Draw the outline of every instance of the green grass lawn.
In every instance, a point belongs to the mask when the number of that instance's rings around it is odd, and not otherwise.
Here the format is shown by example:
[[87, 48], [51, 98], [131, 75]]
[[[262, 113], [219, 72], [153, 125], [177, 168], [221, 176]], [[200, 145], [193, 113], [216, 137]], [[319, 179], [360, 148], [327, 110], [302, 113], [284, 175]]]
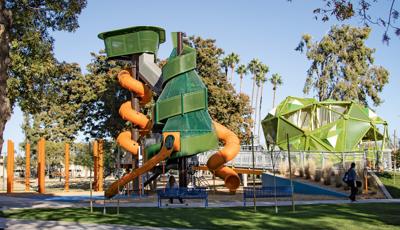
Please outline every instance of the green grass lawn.
[[394, 173], [390, 172], [383, 172], [385, 173], [377, 174], [377, 175], [385, 186], [393, 198], [400, 198], [400, 173], [396, 173], [396, 177], [394, 177]]
[[294, 214], [291, 210], [291, 207], [279, 207], [279, 214], [274, 214], [274, 207], [258, 207], [256, 214], [251, 207], [247, 208], [235, 207], [237, 208], [180, 208], [171, 209], [165, 208], [121, 208], [120, 215], [116, 215], [116, 210], [109, 208], [107, 215], [102, 215], [102, 209], [98, 208], [91, 215], [88, 208], [36, 209], [18, 209], [1, 211], [0, 216], [10, 218], [40, 220], [58, 220], [67, 221], [118, 224], [140, 226], [174, 227], [181, 228], [220, 229], [232, 229], [236, 228], [245, 229], [364, 229], [400, 229], [400, 220], [399, 216], [400, 208], [400, 204], [355, 204], [331, 205], [321, 205], [299, 206]]

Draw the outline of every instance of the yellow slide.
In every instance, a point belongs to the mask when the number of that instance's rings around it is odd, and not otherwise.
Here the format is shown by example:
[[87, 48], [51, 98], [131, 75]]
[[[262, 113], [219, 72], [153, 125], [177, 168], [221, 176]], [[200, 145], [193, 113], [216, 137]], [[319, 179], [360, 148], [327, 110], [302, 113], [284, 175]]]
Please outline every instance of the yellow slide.
[[219, 139], [224, 142], [224, 148], [220, 150], [209, 158], [207, 162], [207, 166], [211, 172], [215, 173], [215, 175], [223, 179], [224, 179], [225, 185], [230, 191], [234, 192], [240, 185], [240, 179], [237, 173], [232, 169], [223, 165], [227, 162], [230, 161], [236, 157], [240, 150], [240, 141], [236, 134], [231, 131], [224, 126], [214, 121], [213, 120], [214, 127], [216, 131], [218, 138]]

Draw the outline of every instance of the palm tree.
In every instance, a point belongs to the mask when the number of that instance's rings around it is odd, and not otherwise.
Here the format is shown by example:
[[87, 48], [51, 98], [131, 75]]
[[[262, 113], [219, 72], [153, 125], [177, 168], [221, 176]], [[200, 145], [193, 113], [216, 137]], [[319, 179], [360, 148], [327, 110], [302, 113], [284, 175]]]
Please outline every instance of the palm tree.
[[270, 81], [273, 86], [273, 108], [275, 107], [275, 103], [276, 93], [277, 86], [279, 86], [283, 84], [282, 78], [279, 74], [275, 73], [276, 74], [273, 74], [270, 80]]
[[253, 84], [252, 89], [251, 104], [252, 109], [253, 107], [254, 89], [255, 89], [256, 81], [256, 75], [258, 71], [260, 63], [260, 61], [256, 58], [251, 60], [247, 67], [250, 73], [253, 74]]
[[232, 52], [232, 53], [227, 56], [228, 60], [229, 67], [231, 68], [231, 75], [229, 80], [231, 83], [233, 79], [234, 69], [239, 62], [239, 60], [240, 62], [239, 55]]
[[230, 67], [229, 61], [229, 57], [227, 56], [225, 57], [221, 60], [221, 64], [220, 66], [224, 69], [225, 73], [225, 77], [227, 78], [228, 70], [229, 65]]
[[260, 141], [260, 137], [261, 123], [261, 118], [262, 120], [261, 113], [262, 106], [263, 92], [263, 88], [264, 84], [267, 80], [267, 77], [265, 76], [269, 71], [269, 67], [263, 64], [262, 65], [260, 69], [262, 73], [262, 76], [260, 76], [260, 82], [261, 86], [260, 93], [261, 91], [259, 106], [259, 113], [258, 130], [258, 141]]
[[[258, 114], [259, 119], [258, 126], [258, 135], [260, 132], [260, 128], [261, 114], [262, 100], [262, 96], [263, 86], [266, 81], [266, 77], [265, 76], [269, 70], [268, 66], [262, 63], [260, 63], [258, 70], [256, 81], [257, 89], [256, 97], [255, 116], [254, 121], [256, 122], [257, 120], [257, 116]], [[259, 104], [259, 112], [257, 113], [257, 108], [258, 96], [261, 91], [261, 94]], [[257, 127], [257, 123], [254, 124], [254, 134], [255, 132]], [[258, 137], [259, 139], [259, 134]]]
[[248, 71], [247, 67], [243, 64], [242, 64], [238, 66], [236, 70], [236, 73], [239, 75], [240, 79], [240, 88], [239, 92], [241, 95], [242, 85], [243, 76], [247, 74], [248, 72]]

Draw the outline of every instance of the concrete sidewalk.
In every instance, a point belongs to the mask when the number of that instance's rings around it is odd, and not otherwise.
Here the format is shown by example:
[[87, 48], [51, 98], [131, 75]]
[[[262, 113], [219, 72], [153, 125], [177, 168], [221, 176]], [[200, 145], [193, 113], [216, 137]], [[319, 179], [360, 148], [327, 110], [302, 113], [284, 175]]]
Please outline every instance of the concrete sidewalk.
[[[76, 208], [89, 207], [89, 201], [75, 202], [68, 202], [46, 201], [34, 199], [5, 196], [0, 196], [0, 206], [2, 210], [13, 208]], [[352, 203], [350, 200], [340, 199], [342, 200], [321, 200], [305, 201], [303, 200], [295, 201], [295, 205], [305, 205], [328, 204], [348, 204]], [[209, 208], [238, 207], [243, 207], [243, 201], [209, 201]], [[163, 208], [183, 208], [204, 207], [204, 201], [190, 201], [185, 205], [176, 204], [165, 206], [167, 201], [163, 201]], [[157, 201], [149, 202], [131, 202], [125, 201], [120, 203], [119, 207], [157, 207]], [[354, 203], [400, 203], [400, 199], [362, 199], [355, 202]], [[276, 204], [272, 201], [256, 201], [257, 206], [273, 206]], [[117, 207], [117, 201], [115, 200], [110, 201], [106, 199], [106, 207]], [[291, 200], [279, 201], [277, 202], [279, 206], [291, 206]], [[102, 201], [93, 202], [93, 207], [104, 207]], [[253, 206], [253, 199], [247, 199], [246, 206]]]
[[28, 220], [24, 220], [8, 219], [0, 217], [0, 229], [21, 230], [32, 230], [36, 229], [57, 230], [73, 230], [77, 229], [96, 230], [130, 230], [135, 229], [143, 230], [145, 229], [156, 230], [167, 229], [174, 230], [177, 228], [162, 228], [154, 227], [132, 226], [121, 225], [105, 224], [100, 224], [82, 223], [76, 222], [54, 221], [48, 221]]

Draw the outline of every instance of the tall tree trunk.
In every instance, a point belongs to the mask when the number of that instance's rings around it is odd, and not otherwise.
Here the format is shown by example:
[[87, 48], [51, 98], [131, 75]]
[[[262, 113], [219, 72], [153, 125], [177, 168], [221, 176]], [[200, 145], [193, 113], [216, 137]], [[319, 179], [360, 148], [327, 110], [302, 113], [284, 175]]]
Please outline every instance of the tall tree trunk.
[[7, 73], [8, 67], [10, 63], [9, 52], [9, 34], [11, 19], [10, 21], [11, 16], [9, 11], [5, 7], [5, 1], [1, 1], [0, 4], [0, 154], [2, 151], [2, 147], [4, 142], [3, 135], [6, 123], [9, 119], [11, 115], [11, 111], [10, 102], [7, 95], [7, 80], [8, 78]]
[[261, 139], [260, 135], [261, 123], [261, 118], [262, 120], [261, 115], [262, 104], [263, 92], [263, 87], [264, 83], [262, 83], [261, 88], [260, 102], [259, 105], [259, 115], [258, 130], [258, 140], [260, 144], [260, 139]]
[[273, 90], [273, 104], [272, 108], [275, 108], [275, 102], [276, 92], [276, 88], [274, 85]]
[[[253, 81], [252, 91], [251, 102], [251, 109], [253, 110], [253, 104], [254, 92], [256, 81], [256, 77], [254, 74]], [[253, 111], [251, 111], [251, 115], [252, 113]]]
[[255, 135], [257, 128], [256, 130], [257, 126], [257, 108], [259, 93], [260, 88], [261, 87], [257, 86], [256, 96], [256, 100], [255, 103], [256, 103], [254, 108], [255, 108], [254, 124], [253, 128], [253, 132]]
[[240, 75], [240, 90], [239, 91], [241, 95], [242, 87], [242, 83], [243, 75]]
[[234, 73], [234, 67], [231, 67], [231, 72], [230, 81], [232, 84]]

